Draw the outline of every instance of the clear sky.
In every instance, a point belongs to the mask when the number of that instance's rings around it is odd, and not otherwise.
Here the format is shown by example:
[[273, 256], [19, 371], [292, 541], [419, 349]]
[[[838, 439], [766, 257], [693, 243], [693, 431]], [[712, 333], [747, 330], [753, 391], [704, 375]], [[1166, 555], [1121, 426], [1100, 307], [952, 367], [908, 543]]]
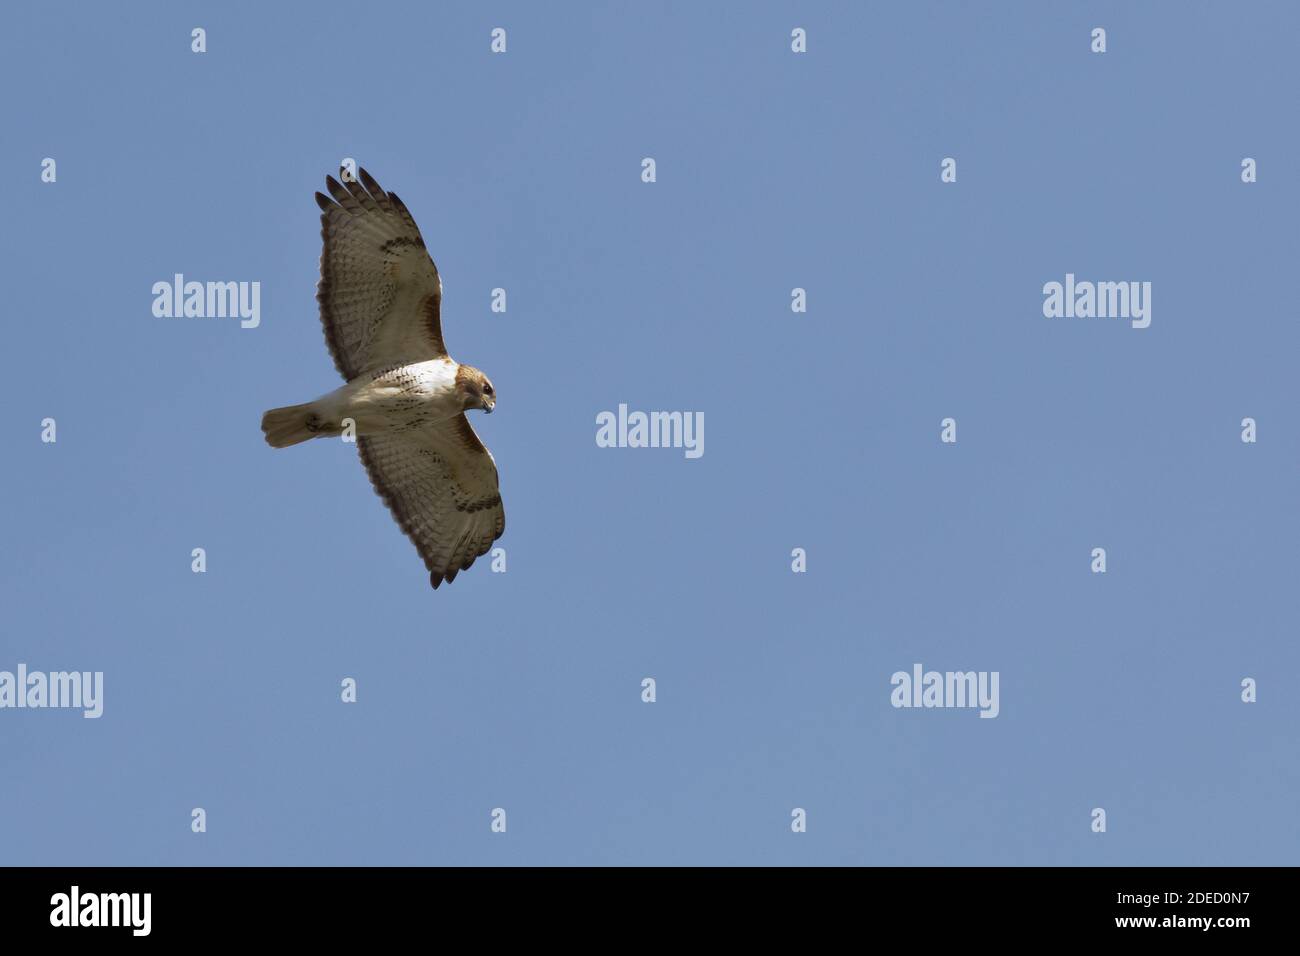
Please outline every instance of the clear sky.
[[[1299, 9], [1293, 3], [217, 4], [16, 4], [0, 37], [0, 161], [10, 188], [1, 235], [7, 342], [0, 669], [103, 671], [103, 717], [66, 710], [0, 709], [0, 864], [1293, 864], [1297, 862], [1297, 346]], [[505, 574], [481, 562], [437, 593], [348, 446], [331, 439], [276, 452], [262, 443], [260, 413], [337, 387], [316, 314], [319, 213], [311, 195], [350, 156], [406, 201], [442, 273], [444, 335], [454, 357], [485, 369], [500, 393], [496, 414], [471, 419], [496, 456], [507, 514]], [[914, 666], [1000, 674], [1000, 713], [891, 707], [891, 675]], [[196, 280], [260, 282], [260, 324], [153, 316], [151, 286], [178, 273]], [[704, 413], [706, 451], [596, 447], [596, 414], [627, 407]], [[1044, 317], [1043, 284], [1081, 280], [1151, 282], [1151, 323]], [[1092, 28], [1107, 29], [1107, 52], [1090, 52]], [[206, 28], [207, 53], [191, 53], [192, 28]], [[507, 52], [490, 52], [492, 28], [507, 30]], [[1242, 183], [1242, 158], [1257, 160], [1258, 182]], [[791, 52], [793, 28], [807, 29], [807, 53]], [[491, 311], [491, 289], [507, 289], [507, 312]], [[957, 182], [940, 182], [943, 158], [957, 160]]]

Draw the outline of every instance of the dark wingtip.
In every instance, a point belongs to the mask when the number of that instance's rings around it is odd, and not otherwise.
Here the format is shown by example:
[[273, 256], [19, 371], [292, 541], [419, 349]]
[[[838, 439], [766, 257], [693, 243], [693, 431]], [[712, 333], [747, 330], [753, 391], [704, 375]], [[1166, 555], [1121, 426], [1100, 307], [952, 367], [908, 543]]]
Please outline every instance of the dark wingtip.
[[317, 191], [314, 195], [317, 203], [321, 210], [327, 212], [336, 205], [336, 204], [328, 197]]
[[384, 196], [384, 192], [375, 179], [363, 167], [359, 169], [359, 177], [361, 182], [367, 190], [376, 198], [380, 198]]
[[437, 572], [433, 572], [430, 577], [431, 585], [434, 590], [437, 590], [442, 582], [441, 576]]
[[349, 195], [349, 191], [341, 184], [331, 176], [327, 174], [326, 181], [327, 187], [330, 193], [336, 200], [341, 201]]

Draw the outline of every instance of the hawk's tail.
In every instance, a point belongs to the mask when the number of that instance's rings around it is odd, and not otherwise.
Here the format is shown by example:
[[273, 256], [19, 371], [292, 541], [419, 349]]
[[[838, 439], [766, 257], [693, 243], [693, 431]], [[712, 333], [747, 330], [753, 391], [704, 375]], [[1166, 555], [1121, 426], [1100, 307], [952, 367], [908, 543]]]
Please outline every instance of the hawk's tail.
[[323, 423], [315, 408], [315, 403], [302, 404], [272, 409], [263, 414], [261, 426], [268, 444], [273, 447], [280, 448], [291, 446], [330, 432], [323, 427]]

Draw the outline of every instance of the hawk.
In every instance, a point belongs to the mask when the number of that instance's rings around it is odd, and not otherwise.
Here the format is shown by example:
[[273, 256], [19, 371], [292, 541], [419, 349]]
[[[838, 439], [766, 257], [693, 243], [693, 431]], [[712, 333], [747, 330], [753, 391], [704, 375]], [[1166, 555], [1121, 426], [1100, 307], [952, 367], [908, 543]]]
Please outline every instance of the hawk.
[[323, 436], [353, 435], [371, 482], [423, 559], [435, 589], [472, 565], [504, 532], [504, 514], [494, 459], [467, 420], [467, 410], [493, 411], [497, 395], [491, 382], [479, 369], [453, 361], [444, 345], [440, 319], [441, 281], [416, 223], [396, 193], [386, 193], [363, 168], [355, 181], [341, 170], [342, 183], [327, 175], [328, 196], [315, 193], [321, 214], [323, 246], [317, 296], [326, 343], [346, 384], [313, 402], [268, 410], [260, 423], [268, 444], [278, 449]]

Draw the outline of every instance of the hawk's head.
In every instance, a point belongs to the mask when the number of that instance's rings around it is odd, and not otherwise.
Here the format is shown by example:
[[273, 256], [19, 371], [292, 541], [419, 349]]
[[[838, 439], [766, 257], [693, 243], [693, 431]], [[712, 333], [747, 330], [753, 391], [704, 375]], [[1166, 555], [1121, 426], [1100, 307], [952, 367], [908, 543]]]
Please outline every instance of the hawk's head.
[[472, 366], [460, 365], [456, 374], [456, 386], [462, 397], [464, 410], [480, 409], [491, 414], [496, 402], [496, 394], [493, 385], [482, 371]]

